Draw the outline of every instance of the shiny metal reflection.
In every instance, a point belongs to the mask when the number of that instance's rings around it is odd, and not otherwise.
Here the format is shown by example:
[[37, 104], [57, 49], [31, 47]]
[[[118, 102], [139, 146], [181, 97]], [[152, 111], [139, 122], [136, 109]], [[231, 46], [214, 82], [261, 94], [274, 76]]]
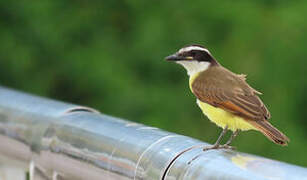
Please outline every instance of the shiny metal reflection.
[[45, 179], [101, 179], [120, 180], [139, 179], [157, 180], [190, 179], [302, 179], [307, 177], [307, 169], [305, 168], [238, 152], [222, 150], [214, 150], [203, 152], [202, 148], [208, 144], [195, 139], [149, 127], [137, 123], [126, 121], [99, 113], [93, 109], [55, 101], [30, 95], [0, 87], [0, 163], [17, 166], [26, 170], [30, 169], [30, 177]]

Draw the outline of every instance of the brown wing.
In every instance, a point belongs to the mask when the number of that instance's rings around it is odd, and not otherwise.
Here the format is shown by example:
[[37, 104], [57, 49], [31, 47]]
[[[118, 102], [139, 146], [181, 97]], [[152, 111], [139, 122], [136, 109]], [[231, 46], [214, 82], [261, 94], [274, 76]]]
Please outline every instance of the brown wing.
[[211, 105], [222, 108], [227, 111], [240, 116], [246, 119], [253, 120], [261, 120], [270, 118], [270, 113], [257, 95], [257, 94], [261, 94], [255, 90], [248, 85], [245, 81], [245, 76], [237, 75], [226, 69], [220, 66], [214, 66], [201, 73], [192, 83], [192, 90], [195, 95], [200, 101], [205, 102]]

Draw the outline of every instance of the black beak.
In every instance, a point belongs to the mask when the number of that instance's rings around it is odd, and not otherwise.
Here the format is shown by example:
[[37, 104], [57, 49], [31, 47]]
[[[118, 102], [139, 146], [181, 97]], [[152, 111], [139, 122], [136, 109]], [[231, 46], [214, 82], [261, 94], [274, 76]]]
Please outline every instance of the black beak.
[[170, 61], [177, 61], [184, 60], [184, 57], [181, 57], [175, 54], [168, 56], [165, 58], [165, 60]]

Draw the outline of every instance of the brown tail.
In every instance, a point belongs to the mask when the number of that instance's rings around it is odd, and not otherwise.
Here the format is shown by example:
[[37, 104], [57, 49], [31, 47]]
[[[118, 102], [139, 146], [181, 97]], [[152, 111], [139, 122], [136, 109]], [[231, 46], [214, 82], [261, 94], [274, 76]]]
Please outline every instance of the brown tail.
[[261, 121], [249, 121], [249, 123], [253, 125], [255, 127], [261, 132], [270, 140], [277, 144], [284, 146], [286, 146], [289, 141], [290, 141], [288, 137], [286, 136], [281, 132], [270, 124], [268, 121], [263, 120]]

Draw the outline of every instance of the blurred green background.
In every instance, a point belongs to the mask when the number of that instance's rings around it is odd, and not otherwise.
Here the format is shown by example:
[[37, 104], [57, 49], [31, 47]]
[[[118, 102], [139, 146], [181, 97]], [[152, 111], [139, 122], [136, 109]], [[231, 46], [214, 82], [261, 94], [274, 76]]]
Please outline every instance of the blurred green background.
[[96, 1], [75, 0], [77, 1], [53, 0], [23, 1], [0, 1], [0, 84], [6, 86], [43, 96], [93, 107], [107, 114], [131, 120], [200, 139], [211, 143], [215, 141], [221, 129], [208, 121], [197, 106], [194, 97], [188, 87], [188, 78], [184, 69], [178, 65], [164, 61], [164, 57], [173, 53], [186, 44], [197, 43], [205, 45], [222, 65], [237, 73], [248, 74], [248, 83], [264, 94], [260, 96], [272, 114], [271, 122], [288, 136], [291, 140], [289, 147], [280, 147], [267, 140], [261, 133], [253, 131], [241, 133], [233, 144], [238, 150], [300, 165], [307, 166], [306, 144], [307, 134], [307, 78], [306, 74], [307, 40], [307, 1], [282, 1], [270, 0], [248, 1], [244, 0], [234, 1], [225, 0], [195, 1], [116, 1], [112, 0]]

